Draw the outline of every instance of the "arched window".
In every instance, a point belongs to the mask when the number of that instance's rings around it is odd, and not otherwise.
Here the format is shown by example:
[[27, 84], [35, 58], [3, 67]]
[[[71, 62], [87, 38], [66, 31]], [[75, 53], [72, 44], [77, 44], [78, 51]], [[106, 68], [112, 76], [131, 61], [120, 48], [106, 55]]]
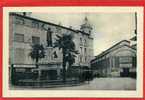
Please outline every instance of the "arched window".
[[80, 39], [80, 43], [82, 46], [83, 42], [82, 38], [80, 38]]

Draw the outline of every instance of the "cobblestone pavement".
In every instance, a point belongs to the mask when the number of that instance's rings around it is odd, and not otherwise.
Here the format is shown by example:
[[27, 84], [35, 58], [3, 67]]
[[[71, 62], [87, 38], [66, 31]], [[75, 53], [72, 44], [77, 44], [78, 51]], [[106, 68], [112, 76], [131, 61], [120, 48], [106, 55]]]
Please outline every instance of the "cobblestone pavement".
[[51, 88], [57, 90], [58, 90], [62, 89], [60, 90], [135, 90], [136, 88], [136, 79], [130, 78], [95, 78], [95, 79], [89, 82], [90, 83], [86, 82], [87, 83], [79, 86], [67, 87]]
[[38, 87], [40, 88], [33, 88], [29, 86], [30, 87], [24, 87], [26, 88], [18, 86], [16, 87], [11, 87], [11, 89], [16, 89], [20, 90], [23, 89], [27, 89], [32, 90], [30, 89], [43, 90], [135, 90], [136, 88], [136, 79], [130, 78], [96, 78], [92, 80], [93, 81], [82, 83], [84, 84], [74, 85], [75, 86], [68, 85], [64, 86], [66, 85], [62, 85], [58, 86], [60, 85], [52, 86], [46, 86], [42, 88]]

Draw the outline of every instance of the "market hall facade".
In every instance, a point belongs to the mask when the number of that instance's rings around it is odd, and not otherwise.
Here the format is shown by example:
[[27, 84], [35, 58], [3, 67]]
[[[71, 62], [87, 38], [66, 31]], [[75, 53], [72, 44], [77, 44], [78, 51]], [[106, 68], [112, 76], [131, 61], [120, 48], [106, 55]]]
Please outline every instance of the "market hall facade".
[[136, 77], [136, 49], [131, 46], [130, 41], [126, 40], [123, 40], [119, 42], [113, 46], [103, 52], [94, 58], [91, 62], [91, 66], [93, 71], [95, 75], [102, 77]]

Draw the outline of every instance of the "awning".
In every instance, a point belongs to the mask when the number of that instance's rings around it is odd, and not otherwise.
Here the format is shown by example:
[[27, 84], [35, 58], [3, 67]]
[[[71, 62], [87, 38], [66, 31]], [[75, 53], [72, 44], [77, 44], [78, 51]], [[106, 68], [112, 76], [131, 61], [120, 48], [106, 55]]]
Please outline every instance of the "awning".
[[37, 65], [29, 64], [23, 65], [25, 64], [21, 65], [23, 64], [17, 64], [12, 67], [26, 68], [35, 68], [36, 66]]

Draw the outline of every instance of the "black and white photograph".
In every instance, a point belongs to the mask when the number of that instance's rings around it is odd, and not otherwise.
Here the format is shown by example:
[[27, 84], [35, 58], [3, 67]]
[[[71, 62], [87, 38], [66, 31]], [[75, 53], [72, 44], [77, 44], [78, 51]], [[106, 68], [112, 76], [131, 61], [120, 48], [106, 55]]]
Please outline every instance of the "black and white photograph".
[[8, 21], [7, 24], [9, 28], [7, 28], [8, 36], [8, 51], [9, 53], [8, 60], [7, 73], [3, 73], [7, 75], [8, 89], [13, 91], [17, 90], [26, 91], [32, 90], [36, 91], [41, 90], [48, 90], [51, 92], [58, 90], [87, 91], [95, 90], [100, 91], [136, 91], [140, 88], [136, 84], [141, 85], [138, 81], [142, 80], [140, 76], [142, 73], [142, 66], [138, 66], [139, 64], [138, 59], [143, 56], [138, 56], [138, 47], [142, 49], [139, 44], [138, 40], [142, 41], [142, 36], [138, 34], [143, 34], [141, 28], [144, 25], [141, 25], [142, 18], [140, 12], [137, 10], [127, 10], [129, 11], [121, 10], [112, 12], [107, 10], [101, 11], [81, 10], [81, 9], [77, 11], [73, 10], [70, 11], [68, 10], [61, 12], [42, 10], [43, 11], [38, 10], [32, 11], [34, 10], [11, 11], [11, 10], [7, 13], [8, 17], [7, 16]]

